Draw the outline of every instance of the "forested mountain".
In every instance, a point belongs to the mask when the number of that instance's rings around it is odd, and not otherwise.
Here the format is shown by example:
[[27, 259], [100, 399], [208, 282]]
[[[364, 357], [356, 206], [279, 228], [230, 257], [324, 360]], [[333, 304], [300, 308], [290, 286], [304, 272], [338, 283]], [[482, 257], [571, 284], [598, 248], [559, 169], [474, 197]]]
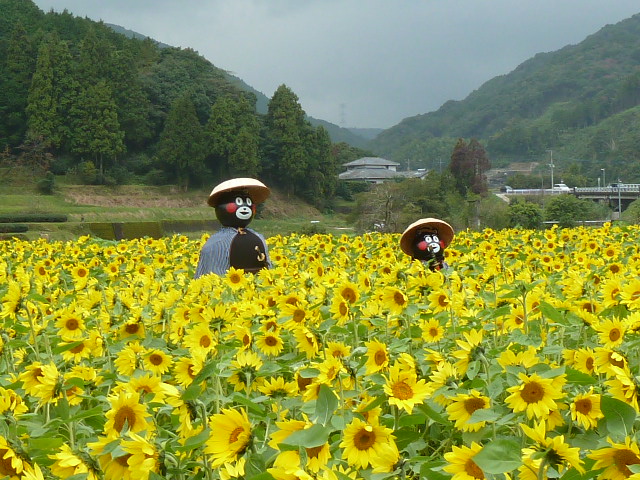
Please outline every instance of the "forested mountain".
[[508, 74], [491, 79], [461, 101], [448, 101], [434, 112], [405, 119], [399, 124], [383, 132], [369, 145], [378, 154], [405, 164], [436, 168], [439, 160], [446, 159], [458, 137], [479, 139], [485, 145], [494, 165], [506, 164], [510, 161], [548, 161], [552, 149], [554, 162], [595, 178], [601, 168], [606, 168], [611, 178], [621, 177], [634, 182], [640, 182], [640, 39], [640, 14], [613, 25], [608, 25], [576, 45], [571, 45], [550, 53], [541, 53], [526, 61]]
[[[368, 141], [373, 136], [367, 136], [366, 132], [361, 133], [350, 129], [343, 128], [326, 121], [307, 116], [307, 118], [313, 126], [323, 126], [328, 132], [332, 142], [337, 143], [343, 142], [356, 147], [365, 148]], [[253, 88], [240, 78], [228, 72], [225, 72], [227, 79], [241, 90], [249, 92], [256, 96], [256, 111], [261, 114], [267, 114], [268, 108], [269, 98], [263, 93]], [[131, 38], [146, 39], [145, 35], [129, 30], [117, 25], [109, 24], [105, 24], [115, 31], [123, 34]], [[164, 48], [171, 46], [154, 40], [159, 47]]]
[[207, 186], [232, 176], [257, 176], [320, 207], [327, 207], [335, 196], [339, 164], [361, 155], [360, 151], [347, 145], [332, 143], [325, 121], [318, 127], [307, 117], [294, 92], [283, 84], [258, 108], [258, 95], [243, 82], [217, 67], [193, 50], [170, 47], [128, 32], [118, 33], [103, 23], [77, 17], [67, 11], [43, 13], [31, 0], [0, 0], [0, 165], [24, 162], [58, 174], [75, 173], [86, 183], [116, 184], [134, 180], [150, 183], [175, 183], [186, 189], [195, 184]]

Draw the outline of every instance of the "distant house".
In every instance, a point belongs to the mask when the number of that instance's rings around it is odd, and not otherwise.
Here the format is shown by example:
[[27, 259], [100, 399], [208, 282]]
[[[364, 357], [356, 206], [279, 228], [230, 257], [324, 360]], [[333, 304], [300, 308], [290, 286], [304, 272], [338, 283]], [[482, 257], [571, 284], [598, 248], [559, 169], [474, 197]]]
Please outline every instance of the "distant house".
[[362, 157], [362, 158], [343, 164], [347, 170], [339, 174], [339, 179], [347, 181], [363, 181], [371, 183], [380, 183], [397, 178], [421, 178], [427, 173], [425, 169], [421, 169], [417, 171], [398, 171], [399, 163], [378, 157]]

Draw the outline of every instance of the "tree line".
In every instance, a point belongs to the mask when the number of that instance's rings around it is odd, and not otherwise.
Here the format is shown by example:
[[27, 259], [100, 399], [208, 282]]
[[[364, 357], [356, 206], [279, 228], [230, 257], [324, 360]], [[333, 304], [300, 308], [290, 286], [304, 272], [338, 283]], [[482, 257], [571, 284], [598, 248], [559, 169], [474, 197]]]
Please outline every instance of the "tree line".
[[0, 25], [0, 162], [20, 161], [41, 164], [56, 174], [76, 173], [87, 183], [115, 184], [135, 180], [153, 184], [174, 183], [185, 189], [195, 186], [205, 186], [233, 176], [258, 177], [322, 208], [329, 207], [336, 191], [339, 162], [357, 158], [362, 152], [344, 145], [334, 145], [325, 129], [310, 124], [296, 94], [283, 83], [272, 95], [265, 115], [256, 112], [256, 95], [236, 88], [225, 73], [191, 49], [162, 47], [150, 39], [133, 39], [117, 33], [102, 23], [76, 17], [66, 11], [43, 13], [29, 0], [0, 0], [4, 18]]

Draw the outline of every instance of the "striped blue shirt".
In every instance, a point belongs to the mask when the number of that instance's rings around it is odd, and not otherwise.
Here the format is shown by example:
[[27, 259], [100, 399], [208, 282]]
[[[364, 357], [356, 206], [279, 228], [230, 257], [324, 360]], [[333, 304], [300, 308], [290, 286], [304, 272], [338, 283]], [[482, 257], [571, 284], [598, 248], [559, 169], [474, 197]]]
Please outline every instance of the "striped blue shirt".
[[[234, 238], [239, 232], [236, 228], [224, 226], [210, 237], [204, 245], [201, 250], [198, 264], [194, 278], [198, 278], [209, 273], [214, 273], [221, 276], [225, 275], [230, 267], [230, 262], [229, 257], [232, 242]], [[246, 228], [246, 230], [251, 232], [258, 236], [264, 245], [264, 250], [266, 257], [267, 268], [271, 268], [271, 263], [266, 242], [263, 236], [251, 229]]]

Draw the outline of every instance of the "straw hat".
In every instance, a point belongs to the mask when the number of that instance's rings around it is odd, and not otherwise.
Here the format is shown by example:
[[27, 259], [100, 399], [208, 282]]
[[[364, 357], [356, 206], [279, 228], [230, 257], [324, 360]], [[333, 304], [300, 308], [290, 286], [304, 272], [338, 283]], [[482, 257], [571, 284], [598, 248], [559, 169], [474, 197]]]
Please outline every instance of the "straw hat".
[[211, 193], [207, 201], [208, 205], [214, 207], [216, 204], [221, 194], [228, 192], [238, 190], [244, 191], [251, 199], [253, 203], [258, 204], [264, 202], [270, 194], [270, 191], [268, 187], [258, 180], [251, 178], [235, 178], [223, 182], [216, 186]]
[[403, 233], [400, 240], [400, 246], [403, 252], [408, 255], [412, 255], [412, 244], [414, 240], [416, 232], [421, 229], [426, 229], [431, 228], [437, 231], [440, 239], [444, 244], [445, 248], [450, 244], [454, 236], [454, 230], [449, 224], [441, 220], [434, 218], [424, 218], [416, 221], [407, 227]]

